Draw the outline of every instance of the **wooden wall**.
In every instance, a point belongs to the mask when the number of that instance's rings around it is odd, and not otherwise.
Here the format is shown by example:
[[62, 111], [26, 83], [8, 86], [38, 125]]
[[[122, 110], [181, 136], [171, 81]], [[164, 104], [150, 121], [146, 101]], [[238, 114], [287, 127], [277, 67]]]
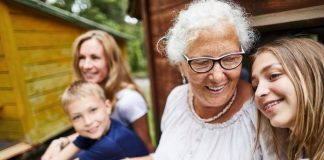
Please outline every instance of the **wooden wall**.
[[168, 29], [172, 24], [172, 20], [177, 14], [177, 10], [183, 8], [185, 4], [189, 2], [188, 0], [180, 0], [176, 1], [172, 0], [141, 0], [141, 9], [145, 32], [145, 44], [149, 69], [151, 85], [151, 91], [154, 109], [155, 117], [155, 124], [158, 136], [159, 138], [160, 130], [160, 122], [163, 111], [166, 101], [167, 96], [172, 89], [177, 85], [181, 83], [181, 77], [176, 67], [171, 67], [166, 57], [162, 54], [157, 51], [156, 46], [157, 41], [165, 34]]
[[1, 18], [0, 43], [1, 49], [0, 53], [1, 69], [0, 75], [1, 79], [0, 94], [2, 106], [0, 113], [0, 139], [6, 139], [25, 140], [31, 143], [41, 142], [65, 130], [70, 126], [60, 104], [59, 98], [66, 86], [72, 81], [71, 44], [76, 37], [85, 30], [64, 21], [32, 10], [18, 5], [1, 1]]
[[[40, 11], [9, 1], [1, 1], [0, 2], [0, 140], [22, 140], [33, 144], [43, 142], [71, 127], [60, 103], [60, 96], [63, 92], [66, 86], [70, 84], [73, 78], [72, 63], [72, 54], [71, 49], [72, 43], [76, 37], [88, 29]], [[125, 38], [115, 37], [123, 53], [123, 57], [127, 59], [127, 47]]]
[[[166, 101], [167, 96], [172, 89], [173, 88], [181, 83], [181, 77], [177, 69], [169, 65], [168, 60], [156, 50], [156, 43], [167, 31], [172, 24], [174, 18], [178, 13], [178, 11], [185, 7], [191, 1], [187, 0], [140, 0], [140, 9], [137, 8], [137, 12], [141, 12], [141, 18], [144, 23], [145, 31], [145, 42], [147, 54], [147, 58], [149, 65], [149, 69], [151, 84], [151, 88], [157, 129], [157, 133], [159, 133], [160, 122]], [[324, 1], [320, 0], [301, 0], [297, 1], [293, 0], [235, 0], [235, 2], [243, 6], [251, 17], [272, 13], [295, 10], [308, 7], [324, 5]], [[295, 23], [278, 22], [277, 24], [271, 25], [267, 24], [267, 26], [255, 25], [256, 29], [260, 31], [260, 35], [266, 37], [275, 33], [277, 33], [277, 30], [284, 32], [287, 30], [291, 30], [295, 28], [303, 28], [323, 26], [324, 21], [323, 18], [312, 21], [309, 19], [300, 20], [297, 18], [290, 20], [293, 21], [298, 21], [298, 25]], [[281, 16], [289, 18], [289, 14], [279, 14]], [[316, 13], [321, 16], [322, 13]], [[299, 18], [302, 19], [303, 15]], [[269, 20], [271, 24], [271, 18]], [[256, 24], [255, 20], [254, 24]]]

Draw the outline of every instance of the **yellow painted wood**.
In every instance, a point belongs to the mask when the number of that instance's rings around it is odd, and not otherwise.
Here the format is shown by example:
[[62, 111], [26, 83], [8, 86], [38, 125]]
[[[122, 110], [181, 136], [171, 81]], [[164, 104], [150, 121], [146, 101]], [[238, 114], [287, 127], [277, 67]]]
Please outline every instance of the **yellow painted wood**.
[[127, 63], [128, 60], [128, 54], [127, 47], [126, 43], [122, 42], [119, 42], [118, 44], [121, 50], [123, 58], [124, 58]]
[[0, 56], [0, 73], [7, 72], [9, 71], [7, 63], [7, 61], [6, 61], [4, 56], [1, 57], [1, 54]]
[[0, 88], [0, 102], [3, 104], [12, 104], [16, 102], [16, 98], [15, 93], [12, 88]]
[[[71, 73], [68, 72], [59, 76], [47, 78], [42, 79], [38, 79], [27, 83], [27, 91], [29, 96], [33, 96], [43, 94], [57, 89], [58, 88], [64, 88], [69, 85], [72, 81], [72, 78]], [[56, 83], [53, 83], [54, 82]]]
[[[0, 45], [0, 57], [3, 58], [4, 57], [4, 53], [2, 45]], [[0, 37], [0, 43], [1, 41], [1, 35]], [[0, 16], [1, 18], [1, 14]]]
[[7, 88], [0, 87], [0, 120], [3, 119], [17, 119], [20, 117], [16, 114], [17, 110], [17, 107], [15, 103], [15, 98], [14, 93], [11, 87]]
[[[31, 125], [29, 120], [32, 115], [27, 114], [28, 112], [28, 106], [26, 106], [27, 98], [23, 95], [25, 95], [23, 79], [19, 77], [21, 70], [20, 58], [17, 54], [16, 45], [12, 28], [10, 16], [8, 12], [8, 7], [5, 1], [0, 1], [0, 35], [1, 39], [0, 40], [0, 45], [4, 54], [7, 64], [9, 71], [9, 75], [12, 86], [12, 90], [13, 94], [8, 98], [13, 98], [17, 108], [15, 115], [20, 118], [14, 121], [16, 122], [7, 126], [7, 122], [12, 119], [4, 119], [6, 118], [1, 119], [0, 123], [1, 128], [9, 128], [12, 124], [18, 130], [14, 132], [16, 134], [8, 134], [7, 132], [8, 130], [4, 131], [0, 131], [0, 137], [8, 136], [7, 138], [23, 139], [23, 134], [18, 133], [27, 133]], [[2, 101], [2, 99], [1, 102], [6, 103]], [[6, 101], [6, 99], [3, 100]]]
[[76, 37], [76, 35], [72, 35], [67, 33], [62, 33], [54, 32], [56, 33], [50, 32], [35, 32], [32, 31], [28, 32], [15, 32], [15, 38], [17, 41], [17, 46], [19, 49], [22, 48], [41, 47], [66, 46], [71, 45], [73, 41]]
[[[38, 31], [55, 32], [68, 33], [77, 35], [79, 34], [81, 29], [79, 30], [75, 28], [72, 24], [62, 23], [63, 20], [61, 20], [57, 18], [52, 17], [38, 14], [30, 12], [31, 13], [27, 15], [23, 14], [11, 14], [13, 22], [12, 20], [13, 26], [15, 31], [33, 31], [37, 30]], [[37, 26], [37, 28], [34, 27]]]
[[2, 107], [1, 105], [0, 114], [1, 119], [19, 119], [19, 116], [16, 114], [17, 108], [16, 104], [12, 104], [4, 103]]
[[60, 102], [60, 97], [63, 92], [65, 88], [65, 87], [63, 88], [59, 88], [55, 91], [47, 93], [45, 93], [41, 95], [30, 97], [30, 102], [31, 108], [34, 112], [37, 111], [42, 110], [51, 106], [53, 106], [53, 104], [56, 104]]
[[40, 126], [35, 127], [31, 132], [30, 134], [30, 138], [33, 139], [32, 143], [34, 143], [34, 144], [43, 142], [55, 136], [59, 133], [62, 133], [68, 129], [72, 128], [71, 127], [71, 124], [69, 123], [67, 119], [62, 117], [61, 119], [57, 119], [54, 121], [48, 122], [47, 124]]
[[18, 54], [19, 54], [22, 60], [22, 63], [25, 64], [41, 62], [57, 61], [58, 60], [67, 59], [71, 60], [72, 59], [72, 55], [71, 46], [62, 46], [64, 47], [52, 48], [38, 48], [30, 50], [22, 50], [24, 49], [18, 50]]
[[[41, 110], [35, 111], [35, 127], [33, 131], [31, 133], [31, 138], [37, 140], [34, 143], [42, 142], [44, 138], [45, 140], [51, 137], [57, 135], [52, 131], [57, 131], [59, 134], [67, 129], [71, 128], [71, 124], [68, 120], [68, 118], [64, 112], [60, 102], [58, 100], [58, 102], [47, 107]], [[39, 138], [32, 138], [34, 137], [38, 137]], [[39, 137], [42, 137], [41, 140]]]
[[20, 6], [22, 5], [18, 5], [13, 3], [11, 4], [10, 5], [10, 10], [8, 10], [8, 13], [13, 14], [19, 14], [26, 13], [26, 10], [22, 8], [24, 7]]
[[64, 112], [62, 107], [60, 103], [59, 102], [57, 103], [52, 105], [48, 107], [47, 108], [40, 111], [35, 111], [35, 114], [36, 126], [41, 126], [46, 125], [51, 122], [53, 121], [57, 121], [59, 119], [65, 119], [67, 120], [68, 118]]
[[72, 76], [72, 64], [71, 59], [68, 59], [66, 60], [56, 62], [40, 64], [33, 64], [25, 65], [23, 66], [24, 74], [25, 77], [23, 78], [26, 80], [30, 80], [48, 76], [52, 76], [54, 79], [55, 75], [70, 73]]
[[3, 126], [0, 129], [0, 133], [4, 133], [8, 132], [6, 133], [13, 132], [21, 132], [22, 129], [20, 123], [18, 119], [9, 119], [3, 120], [3, 118], [0, 122], [0, 126]]
[[33, 125], [28, 133], [25, 135], [30, 143], [40, 143], [60, 133], [70, 127], [70, 126], [61, 107], [54, 107], [60, 105], [59, 98], [66, 86], [66, 85], [70, 83], [72, 78], [72, 61], [71, 46], [74, 39], [84, 30], [70, 24], [33, 11], [26, 10], [22, 8], [20, 12], [16, 7], [14, 13], [11, 18], [15, 18], [19, 17], [19, 22], [15, 20], [12, 20], [15, 39], [17, 43], [17, 50], [21, 60], [22, 74], [20, 75], [23, 80], [26, 87], [26, 92], [25, 96], [28, 97], [28, 105], [30, 110], [29, 114], [33, 115], [31, 120]]
[[17, 155], [17, 154], [21, 154], [33, 148], [32, 147], [30, 144], [29, 144], [22, 142], [17, 144], [16, 144], [12, 146], [10, 146], [10, 147], [0, 151], [0, 160], [5, 160], [13, 157]]
[[0, 88], [7, 88], [12, 87], [11, 80], [9, 74], [10, 73], [0, 73]]
[[[71, 46], [75, 38], [86, 30], [79, 27], [73, 24], [47, 14], [41, 13], [33, 9], [5, 1], [0, 1], [0, 129], [0, 139], [8, 139], [22, 140], [34, 144], [43, 142], [61, 133], [72, 126], [71, 125], [60, 104], [60, 97], [67, 85], [71, 83], [73, 74]], [[122, 46], [123, 55], [127, 57], [126, 43], [119, 42]]]

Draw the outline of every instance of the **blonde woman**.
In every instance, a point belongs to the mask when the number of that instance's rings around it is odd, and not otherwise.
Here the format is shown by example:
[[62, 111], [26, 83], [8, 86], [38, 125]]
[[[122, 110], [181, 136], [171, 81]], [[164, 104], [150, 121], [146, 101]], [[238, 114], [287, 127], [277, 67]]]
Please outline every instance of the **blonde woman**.
[[288, 140], [289, 144], [289, 159], [296, 160], [302, 158], [308, 158], [312, 160], [324, 160], [324, 154], [324, 89], [324, 46], [314, 40], [303, 38], [284, 38], [265, 45], [257, 50], [256, 54], [253, 56], [252, 75], [252, 85], [255, 90], [255, 101], [258, 108], [269, 120], [273, 127], [286, 128], [290, 129], [290, 136]]

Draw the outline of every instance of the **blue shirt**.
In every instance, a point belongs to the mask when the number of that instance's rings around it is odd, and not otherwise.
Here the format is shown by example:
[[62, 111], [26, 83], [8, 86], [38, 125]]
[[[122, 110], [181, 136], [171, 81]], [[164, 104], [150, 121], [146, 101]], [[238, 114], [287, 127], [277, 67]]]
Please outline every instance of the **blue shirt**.
[[134, 157], [148, 155], [148, 151], [146, 147], [139, 137], [132, 131], [116, 121], [111, 119], [111, 124], [110, 128], [106, 134], [102, 138], [98, 140], [94, 140], [86, 137], [78, 136], [74, 143], [78, 147], [83, 150], [76, 155], [80, 160], [119, 160], [128, 157]]

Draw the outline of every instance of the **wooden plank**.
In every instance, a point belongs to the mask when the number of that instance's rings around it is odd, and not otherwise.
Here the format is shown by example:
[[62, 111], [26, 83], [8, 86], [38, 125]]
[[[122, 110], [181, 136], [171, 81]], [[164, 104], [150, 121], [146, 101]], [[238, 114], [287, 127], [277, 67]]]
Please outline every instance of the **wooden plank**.
[[71, 73], [72, 75], [72, 63], [70, 59], [68, 59], [66, 60], [60, 61], [41, 64], [25, 64], [23, 67], [25, 78], [24, 76], [25, 80], [27, 80], [36, 79], [41, 77], [55, 75], [53, 74]]
[[76, 34], [72, 34], [57, 32], [37, 32], [30, 31], [26, 32], [15, 32], [14, 35], [17, 43], [17, 47], [20, 48], [42, 47], [54, 47], [54, 48], [58, 46], [71, 46], [73, 41], [78, 36], [77, 32]]
[[300, 21], [308, 21], [313, 19], [317, 19], [324, 18], [324, 5], [320, 5], [320, 6], [311, 7], [300, 9], [293, 10], [281, 12], [274, 13], [256, 16], [254, 16], [250, 18], [252, 26], [255, 27], [265, 26], [270, 25], [286, 23]]
[[52, 90], [56, 90], [58, 88], [64, 88], [69, 85], [72, 81], [72, 74], [69, 74], [68, 73], [54, 77], [47, 78], [41, 79], [37, 79], [33, 81], [28, 82], [27, 85], [27, 92], [29, 96], [38, 95], [43, 93], [48, 92]]
[[250, 13], [255, 16], [256, 15], [268, 14], [270, 13], [286, 11], [290, 10], [299, 9], [303, 8], [316, 6], [324, 4], [324, 1], [322, 0], [297, 0], [299, 1], [293, 0], [283, 0], [285, 1], [279, 0], [262, 0], [258, 1], [252, 0], [240, 0], [241, 3], [240, 3], [247, 11], [247, 13]]
[[17, 119], [1, 119], [0, 122], [0, 133], [13, 132], [20, 132], [22, 131], [22, 127], [20, 121]]
[[66, 117], [63, 116], [58, 119], [53, 120], [33, 128], [28, 136], [32, 140], [34, 140], [30, 143], [42, 143], [55, 136], [56, 136], [71, 128], [71, 125]]
[[81, 33], [82, 31], [79, 27], [73, 26], [71, 24], [57, 18], [50, 17], [39, 14], [34, 14], [30, 12], [21, 14], [14, 13], [16, 14], [11, 14], [12, 18], [13, 29], [16, 31], [40, 31], [45, 32], [43, 31], [49, 32], [72, 33], [77, 35]]
[[37, 111], [45, 109], [54, 105], [60, 103], [60, 97], [63, 92], [65, 88], [65, 87], [63, 88], [59, 88], [55, 91], [50, 91], [52, 92], [45, 93], [41, 95], [33, 96], [29, 98], [31, 108], [33, 112], [37, 112]]
[[29, 144], [22, 142], [17, 144], [16, 144], [5, 149], [0, 151], [0, 160], [5, 160], [21, 154], [32, 149], [32, 146]]
[[4, 140], [15, 141], [22, 141], [24, 138], [23, 132], [11, 132], [1, 133], [0, 131], [0, 140]]
[[5, 72], [0, 72], [0, 88], [10, 88], [12, 87], [12, 83], [10, 82], [12, 82], [10, 76], [8, 72], [7, 73]]
[[0, 72], [8, 72], [9, 71], [6, 59], [5, 58], [5, 57], [0, 55]]
[[4, 57], [4, 53], [2, 45], [3, 43], [1, 41], [1, 35], [0, 37], [0, 57]]
[[56, 103], [51, 105], [44, 109], [40, 111], [35, 111], [34, 113], [35, 121], [36, 126], [40, 126], [45, 125], [53, 121], [56, 121], [60, 119], [63, 120], [67, 121], [68, 118], [63, 109], [60, 102], [58, 102]]
[[[11, 7], [7, 1], [0, 1], [0, 31], [1, 39], [0, 44], [3, 48], [4, 57], [6, 57], [11, 83], [15, 87], [11, 88], [14, 96], [14, 101], [17, 107], [16, 115], [20, 116], [21, 120], [25, 123], [22, 127], [18, 122], [16, 125], [21, 127], [20, 132], [23, 133], [24, 131], [28, 132], [33, 125], [30, 120], [33, 116], [29, 114], [29, 107], [27, 103], [27, 98], [25, 92], [24, 80], [22, 76], [23, 75], [19, 57], [17, 51], [16, 40], [12, 28], [11, 18], [9, 14], [10, 7]], [[6, 98], [1, 97], [1, 100], [7, 101]], [[15, 137], [14, 135], [8, 134], [6, 136]], [[17, 139], [19, 134], [15, 134]], [[10, 88], [3, 88], [5, 89], [10, 90]], [[6, 97], [8, 95], [3, 95]], [[13, 98], [12, 96], [8, 98]]]
[[150, 8], [149, 8], [151, 13], [154, 13], [159, 12], [165, 10], [171, 10], [176, 6], [182, 5], [183, 7], [186, 3], [187, 4], [191, 1], [189, 0], [175, 0], [177, 1], [173, 0], [151, 0], [150, 3]]
[[17, 113], [17, 108], [16, 104], [4, 103], [6, 104], [0, 104], [1, 105], [0, 108], [0, 115], [1, 119], [0, 120], [5, 119], [18, 119], [19, 117], [19, 115]]
[[[16, 112], [10, 108], [10, 109], [5, 107], [10, 106], [16, 106], [15, 101], [15, 95], [13, 91], [11, 90], [13, 89], [9, 90], [5, 90], [2, 88], [0, 88], [0, 113], [1, 117], [0, 115], [1, 118], [3, 114], [5, 115], [9, 114], [7, 113], [13, 114], [15, 115], [11, 117], [13, 117], [18, 116], [17, 112]], [[13, 113], [14, 112], [16, 113]]]
[[28, 9], [27, 8], [22, 6], [23, 5], [19, 5], [14, 3], [11, 3], [6, 5], [10, 5], [10, 10], [8, 11], [10, 14], [14, 13], [23, 14], [28, 12]]
[[22, 62], [23, 64], [40, 62], [51, 61], [60, 61], [64, 59], [70, 59], [71, 62], [73, 58], [72, 55], [71, 46], [61, 46], [57, 48], [39, 48], [31, 49], [25, 50], [27, 49], [22, 49], [18, 50], [18, 52], [22, 60]]
[[[168, 29], [172, 24], [175, 21], [172, 21], [174, 18], [178, 13], [175, 11], [165, 10], [167, 11], [161, 12], [158, 14], [154, 14], [150, 17], [151, 19], [151, 24], [153, 27], [151, 28], [151, 32], [152, 36], [157, 36], [161, 37], [166, 33]], [[179, 10], [182, 8], [173, 8]]]
[[14, 104], [15, 102], [15, 98], [16, 98], [15, 94], [13, 90], [13, 88], [0, 88], [0, 102], [3, 104]]
[[17, 114], [17, 110], [18, 110], [16, 105], [15, 98], [15, 97], [11, 88], [11, 90], [6, 90], [2, 88], [0, 88], [0, 122], [3, 119], [17, 119], [19, 118], [19, 114]]

